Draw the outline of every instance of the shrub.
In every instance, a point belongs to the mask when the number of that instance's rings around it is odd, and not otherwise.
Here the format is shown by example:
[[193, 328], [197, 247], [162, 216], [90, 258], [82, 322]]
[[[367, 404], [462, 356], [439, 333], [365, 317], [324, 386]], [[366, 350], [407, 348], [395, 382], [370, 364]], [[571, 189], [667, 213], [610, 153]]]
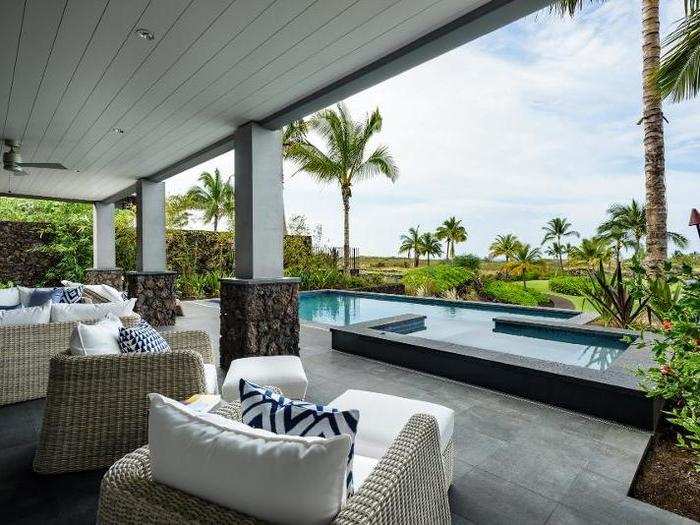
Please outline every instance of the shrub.
[[422, 289], [426, 295], [440, 294], [450, 289], [459, 287], [474, 279], [475, 275], [474, 271], [458, 266], [447, 264], [437, 264], [439, 265], [427, 266], [413, 269], [405, 273], [402, 281], [406, 287], [411, 293], [415, 293], [418, 289]]
[[497, 302], [527, 306], [531, 306], [546, 305], [550, 303], [549, 297], [545, 294], [532, 289], [524, 288], [520, 284], [502, 281], [490, 281], [484, 285], [484, 292], [487, 297]]
[[363, 276], [354, 276], [346, 275], [336, 267], [316, 265], [310, 263], [292, 266], [285, 269], [285, 275], [289, 277], [296, 277], [300, 279], [300, 290], [331, 289], [355, 289], [380, 285], [383, 281], [380, 276], [373, 275]]
[[591, 287], [591, 282], [588, 277], [580, 276], [560, 276], [551, 278], [549, 282], [549, 286], [552, 291], [555, 292], [567, 295], [578, 296], [583, 296]]
[[463, 255], [455, 256], [452, 261], [452, 264], [472, 270], [476, 271], [479, 270], [481, 263], [481, 259], [476, 255], [472, 254]]

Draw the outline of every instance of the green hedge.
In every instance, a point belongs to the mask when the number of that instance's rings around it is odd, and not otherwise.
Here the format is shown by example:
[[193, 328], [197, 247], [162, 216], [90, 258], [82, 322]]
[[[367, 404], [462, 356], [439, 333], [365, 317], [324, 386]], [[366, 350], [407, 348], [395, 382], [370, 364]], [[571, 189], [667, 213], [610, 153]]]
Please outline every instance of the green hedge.
[[408, 291], [412, 293], [421, 288], [428, 294], [438, 294], [465, 284], [474, 279], [475, 275], [474, 271], [462, 267], [449, 264], [438, 264], [413, 269], [408, 271], [403, 277], [402, 281]]
[[591, 282], [588, 277], [578, 276], [562, 276], [550, 278], [549, 285], [551, 291], [567, 295], [578, 296], [583, 296], [585, 291], [591, 288]]
[[546, 294], [527, 288], [523, 288], [523, 286], [514, 282], [496, 281], [490, 281], [484, 285], [484, 291], [487, 297], [497, 302], [527, 306], [531, 306], [546, 305], [550, 303], [550, 299]]

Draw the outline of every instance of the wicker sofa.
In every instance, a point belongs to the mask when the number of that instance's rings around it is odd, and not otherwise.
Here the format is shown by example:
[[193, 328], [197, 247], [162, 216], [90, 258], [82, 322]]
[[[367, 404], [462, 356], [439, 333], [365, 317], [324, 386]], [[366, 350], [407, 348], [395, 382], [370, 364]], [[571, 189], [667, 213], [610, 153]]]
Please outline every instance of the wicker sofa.
[[204, 363], [213, 363], [212, 347], [208, 335], [200, 331], [175, 331], [162, 334], [173, 351], [159, 354], [128, 354], [97, 356], [73, 356], [65, 352], [51, 358], [48, 375], [47, 403], [34, 464], [34, 471], [45, 474], [97, 469], [110, 466], [122, 456], [147, 442], [148, 412], [148, 393], [157, 392], [175, 399], [185, 399], [196, 393], [205, 392]]
[[[450, 524], [450, 512], [446, 490], [445, 473], [440, 452], [438, 423], [432, 416], [417, 414], [410, 419], [369, 476], [347, 502], [333, 522], [338, 525], [365, 524], [407, 525], [412, 524]], [[161, 484], [152, 479], [148, 446], [130, 452], [114, 464], [105, 475], [102, 481], [97, 521], [102, 524], [127, 525], [162, 523], [177, 524], [213, 523], [249, 525], [263, 523], [256, 519]], [[218, 414], [240, 420], [240, 404], [232, 403], [219, 408]]]
[[[72, 332], [78, 322], [62, 322], [37, 325], [11, 326], [0, 327], [0, 406], [43, 397], [46, 395], [48, 380], [49, 362], [52, 357], [66, 351], [69, 346]], [[141, 319], [137, 314], [121, 318], [124, 326], [133, 326]], [[97, 321], [80, 321], [86, 323], [93, 323]]]

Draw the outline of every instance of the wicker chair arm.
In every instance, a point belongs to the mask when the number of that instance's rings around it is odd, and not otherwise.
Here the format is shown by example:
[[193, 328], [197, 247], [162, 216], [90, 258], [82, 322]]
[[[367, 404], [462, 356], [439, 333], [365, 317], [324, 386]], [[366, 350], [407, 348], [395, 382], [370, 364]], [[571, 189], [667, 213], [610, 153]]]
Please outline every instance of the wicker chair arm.
[[334, 521], [337, 525], [366, 524], [449, 524], [451, 520], [449, 504], [445, 487], [445, 476], [440, 449], [438, 424], [434, 417], [424, 414], [419, 414], [411, 417], [408, 422], [361, 487], [343, 508]]
[[213, 351], [209, 336], [205, 331], [170, 331], [161, 334], [168, 343], [173, 351], [186, 350], [195, 352], [201, 355], [203, 362], [209, 364], [213, 363]]
[[202, 357], [193, 351], [176, 351], [157, 354], [128, 354], [97, 356], [71, 356], [66, 353], [53, 357], [50, 362], [46, 407], [33, 469], [41, 474], [96, 469], [111, 465], [115, 460], [147, 442], [148, 402], [147, 393], [157, 392], [175, 399], [185, 399], [193, 394], [205, 391]]

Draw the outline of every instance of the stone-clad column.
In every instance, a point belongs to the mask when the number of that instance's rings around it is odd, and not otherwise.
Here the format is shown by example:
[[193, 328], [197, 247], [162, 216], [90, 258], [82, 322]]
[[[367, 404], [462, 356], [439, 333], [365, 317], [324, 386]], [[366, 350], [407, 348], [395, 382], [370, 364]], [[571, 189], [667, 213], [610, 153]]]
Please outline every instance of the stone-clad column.
[[93, 268], [86, 269], [85, 280], [86, 284], [107, 284], [121, 291], [122, 287], [123, 274], [122, 270], [116, 267], [115, 230], [114, 225], [114, 215], [115, 205], [96, 202], [93, 206]]
[[299, 328], [297, 296], [299, 280], [283, 278], [283, 246], [282, 163], [280, 132], [265, 129], [255, 123], [248, 123], [237, 130], [235, 136], [235, 161], [236, 241], [235, 278], [221, 280], [220, 360], [222, 367], [228, 368], [232, 360], [241, 357], [263, 355], [298, 354]]
[[128, 296], [138, 299], [134, 310], [153, 326], [174, 325], [176, 318], [176, 300], [175, 283], [176, 273], [167, 271], [166, 264], [165, 219], [165, 186], [163, 182], [157, 183], [140, 179], [137, 189], [137, 214], [136, 218], [137, 248], [136, 272], [127, 272]]

